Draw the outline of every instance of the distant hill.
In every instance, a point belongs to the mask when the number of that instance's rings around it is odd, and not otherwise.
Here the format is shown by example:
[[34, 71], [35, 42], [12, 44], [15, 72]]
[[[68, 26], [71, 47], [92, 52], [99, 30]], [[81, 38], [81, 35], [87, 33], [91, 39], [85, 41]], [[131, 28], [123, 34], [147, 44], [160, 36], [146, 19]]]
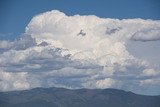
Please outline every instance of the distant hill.
[[135, 93], [114, 89], [82, 89], [72, 90], [61, 88], [35, 88], [35, 89], [20, 91], [4, 92], [0, 92], [0, 107], [160, 107], [160, 96], [149, 96], [134, 94]]

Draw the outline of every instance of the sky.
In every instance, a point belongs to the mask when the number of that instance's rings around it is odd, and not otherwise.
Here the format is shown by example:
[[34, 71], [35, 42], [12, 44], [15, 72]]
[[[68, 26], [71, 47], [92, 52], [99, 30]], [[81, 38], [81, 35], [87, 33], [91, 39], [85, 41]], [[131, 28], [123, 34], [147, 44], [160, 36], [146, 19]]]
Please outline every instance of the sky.
[[[0, 17], [1, 15], [0, 22], [1, 27], [0, 29], [0, 33], [1, 33], [0, 37], [3, 38], [13, 39], [18, 36], [19, 36], [19, 34], [23, 33], [25, 29], [24, 29], [32, 18], [34, 16], [40, 13], [50, 10], [55, 10], [53, 9], [59, 10], [64, 12], [68, 15], [73, 15], [77, 14], [84, 15], [95, 15], [100, 17], [111, 18], [125, 19], [132, 18], [154, 19], [160, 19], [160, 4], [159, 0], [108, 0], [79, 0], [50, 0], [13, 0], [1, 0], [0, 3]], [[5, 36], [4, 38], [4, 34], [6, 34]]]
[[1, 0], [0, 3], [0, 69], [0, 91], [6, 91], [30, 89], [37, 87], [60, 87], [72, 89], [83, 88], [92, 88], [90, 89], [98, 88], [102, 89], [107, 88], [114, 88], [129, 91], [140, 94], [151, 95], [160, 95], [160, 25], [160, 2], [157, 0], [103, 0], [99, 1], [83, 0], [79, 1], [71, 0], [66, 1], [64, 0], [12, 0]]

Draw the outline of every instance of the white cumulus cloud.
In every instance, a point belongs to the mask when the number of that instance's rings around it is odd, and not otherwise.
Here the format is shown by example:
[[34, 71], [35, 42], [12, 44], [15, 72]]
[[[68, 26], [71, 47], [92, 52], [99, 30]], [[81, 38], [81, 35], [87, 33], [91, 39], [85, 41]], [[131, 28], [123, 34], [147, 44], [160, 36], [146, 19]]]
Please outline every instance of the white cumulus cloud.
[[[159, 79], [159, 73], [160, 67], [155, 66], [148, 61], [137, 58], [128, 51], [126, 47], [128, 41], [152, 41], [159, 40], [160, 22], [155, 20], [131, 19], [125, 19], [121, 20], [117, 19], [101, 18], [93, 15], [89, 15], [79, 16], [81, 15], [68, 16], [61, 12], [57, 10], [46, 12], [33, 17], [29, 24], [28, 24], [24, 33], [20, 38], [14, 41], [0, 41], [0, 48], [2, 48], [0, 52], [0, 65], [1, 69], [0, 82], [0, 91], [6, 91], [24, 89], [28, 89], [36, 87], [53, 87], [51, 86], [70, 88], [74, 89], [79, 88], [115, 88], [129, 90], [133, 91], [138, 93], [147, 94], [145, 91], [137, 91], [137, 87], [140, 90], [147, 86], [148, 83], [155, 82], [151, 80], [156, 77], [156, 84], [160, 83]], [[148, 90], [152, 90], [154, 86], [153, 87]], [[158, 90], [157, 93], [160, 93]], [[160, 87], [156, 89], [160, 89]]]

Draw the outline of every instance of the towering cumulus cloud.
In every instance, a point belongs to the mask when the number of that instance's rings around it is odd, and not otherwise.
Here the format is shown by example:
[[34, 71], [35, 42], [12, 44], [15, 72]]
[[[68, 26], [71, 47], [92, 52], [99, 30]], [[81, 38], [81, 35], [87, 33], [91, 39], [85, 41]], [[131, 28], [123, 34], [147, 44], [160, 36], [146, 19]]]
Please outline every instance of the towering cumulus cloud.
[[148, 61], [137, 58], [128, 51], [126, 47], [128, 41], [139, 41], [143, 42], [151, 41], [160, 40], [160, 21], [147, 20], [139, 19], [126, 19], [122, 20], [114, 19], [108, 19], [100, 18], [96, 16], [92, 15], [84, 16], [76, 15], [72, 16], [68, 16], [61, 12], [56, 10], [55, 10], [40, 14], [34, 17], [33, 18], [28, 25], [25, 32], [20, 39], [11, 42], [9, 41], [2, 41], [0, 44], [1, 51], [0, 52], [0, 91], [6, 91], [24, 89], [28, 89], [36, 87], [53, 87], [51, 86], [76, 89], [79, 88], [115, 88], [127, 90], [143, 94], [154, 91], [154, 94], [160, 94], [160, 85], [160, 69], [159, 65], [152, 64]]

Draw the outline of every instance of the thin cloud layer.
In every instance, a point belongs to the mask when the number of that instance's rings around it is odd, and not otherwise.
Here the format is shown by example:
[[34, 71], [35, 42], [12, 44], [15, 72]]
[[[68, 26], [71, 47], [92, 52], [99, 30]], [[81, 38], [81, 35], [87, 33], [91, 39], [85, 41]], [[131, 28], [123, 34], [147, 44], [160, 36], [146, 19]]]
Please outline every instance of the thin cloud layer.
[[[4, 41], [0, 42], [0, 49], [1, 47], [0, 56], [0, 74], [0, 91], [4, 91], [19, 90], [28, 89], [36, 87], [61, 87], [74, 89], [81, 88], [115, 88], [127, 90], [142, 94], [153, 94], [152, 90], [155, 90], [154, 94], [160, 94], [160, 83], [159, 74], [160, 69], [159, 65], [154, 65], [147, 61], [137, 58], [130, 53], [128, 51], [126, 47], [128, 41], [152, 41], [159, 40], [160, 22], [158, 21], [138, 19], [126, 19], [122, 20], [114, 19], [105, 19], [97, 17], [92, 15], [86, 16], [74, 15], [76, 16], [68, 16], [61, 12], [56, 10], [53, 10], [36, 16], [32, 19], [26, 28], [25, 32], [20, 39], [13, 41]], [[143, 91], [147, 87], [149, 87], [147, 91]]]

